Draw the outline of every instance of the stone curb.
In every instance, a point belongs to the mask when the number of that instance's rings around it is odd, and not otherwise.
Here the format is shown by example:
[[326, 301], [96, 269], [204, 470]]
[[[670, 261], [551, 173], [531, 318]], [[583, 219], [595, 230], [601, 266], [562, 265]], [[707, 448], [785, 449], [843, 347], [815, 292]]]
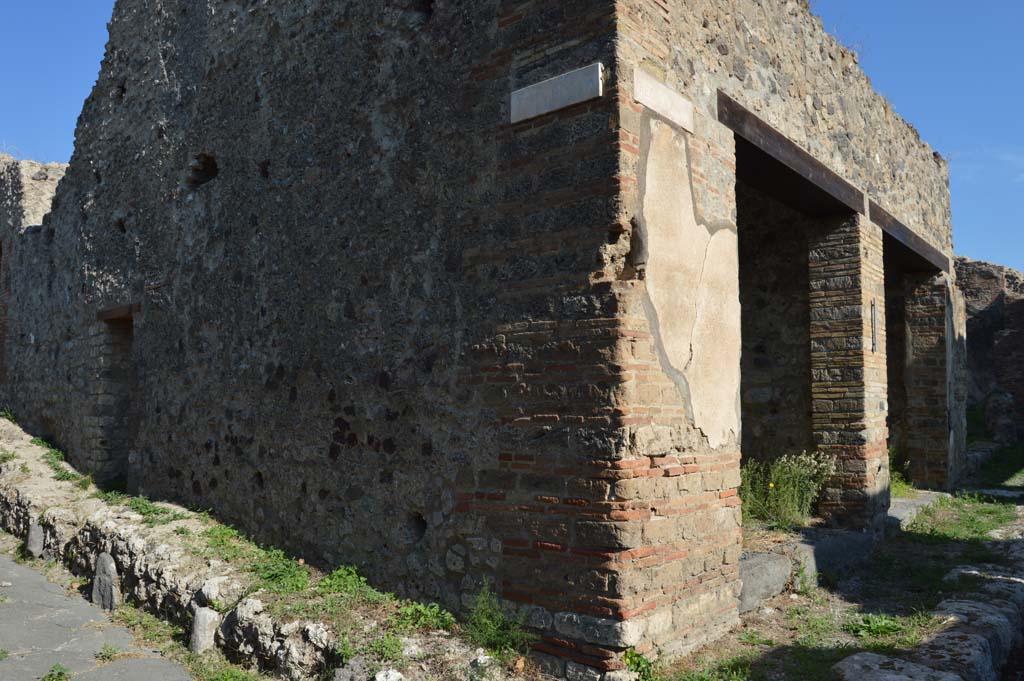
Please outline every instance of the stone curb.
[[954, 581], [966, 576], [989, 581], [982, 587], [982, 594], [969, 599], [947, 599], [936, 607], [934, 614], [946, 620], [947, 628], [911, 651], [899, 657], [860, 653], [847, 658], [833, 667], [838, 678], [848, 681], [998, 681], [1002, 669], [1010, 660], [1013, 653], [1024, 641], [1024, 577], [1001, 568], [985, 567], [957, 567], [946, 576], [946, 581]]

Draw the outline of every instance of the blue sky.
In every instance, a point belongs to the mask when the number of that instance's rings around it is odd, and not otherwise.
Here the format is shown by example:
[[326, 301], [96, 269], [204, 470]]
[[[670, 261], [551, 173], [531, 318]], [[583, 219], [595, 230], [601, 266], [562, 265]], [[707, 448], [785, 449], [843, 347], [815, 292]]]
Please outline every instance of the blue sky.
[[826, 29], [860, 54], [860, 63], [878, 91], [887, 97], [898, 113], [915, 125], [925, 140], [950, 161], [955, 247], [956, 253], [1024, 269], [1024, 115], [1024, 41], [1020, 33], [1024, 23], [1024, 3], [1019, 0], [884, 0], [814, 0], [813, 7], [822, 18]]
[[[959, 253], [1024, 269], [1024, 106], [1024, 62], [1019, 31], [1024, 24], [1024, 2], [1012, 0], [814, 0], [814, 10], [822, 16], [826, 28], [860, 53], [861, 63], [877, 89], [891, 101], [898, 112], [914, 124], [929, 143], [951, 161], [956, 249]], [[70, 158], [75, 123], [83, 102], [95, 81], [106, 40], [106, 26], [113, 0], [0, 0], [0, 99], [0, 150], [25, 158], [65, 161]]]

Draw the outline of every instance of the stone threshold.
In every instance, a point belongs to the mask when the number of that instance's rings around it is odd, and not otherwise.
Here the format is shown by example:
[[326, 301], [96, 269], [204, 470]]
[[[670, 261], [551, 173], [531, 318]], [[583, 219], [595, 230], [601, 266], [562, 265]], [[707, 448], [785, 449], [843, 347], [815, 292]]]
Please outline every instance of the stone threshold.
[[[12, 452], [16, 457], [0, 465], [0, 528], [25, 541], [24, 550], [31, 558], [56, 561], [76, 575], [90, 578], [93, 601], [111, 610], [124, 601], [167, 620], [183, 625], [191, 634], [190, 649], [198, 654], [215, 646], [229, 659], [291, 681], [325, 678], [336, 662], [339, 639], [320, 621], [281, 621], [270, 616], [258, 590], [252, 593], [253, 577], [223, 560], [202, 558], [189, 549], [185, 537], [199, 535], [208, 525], [203, 516], [172, 504], [159, 503], [176, 515], [172, 523], [148, 526], [143, 516], [122, 505], [108, 504], [94, 496], [95, 488], [83, 489], [71, 482], [57, 481], [43, 457], [44, 449], [31, 443], [31, 437], [14, 424], [0, 418], [0, 451]], [[493, 679], [513, 678], [476, 648], [443, 631], [403, 637], [403, 645], [419, 655], [435, 655], [455, 679], [474, 678], [483, 663]], [[336, 673], [335, 679], [369, 679], [364, 662], [356, 657]], [[429, 677], [428, 666], [411, 661], [410, 681]], [[390, 669], [393, 681], [405, 677]]]

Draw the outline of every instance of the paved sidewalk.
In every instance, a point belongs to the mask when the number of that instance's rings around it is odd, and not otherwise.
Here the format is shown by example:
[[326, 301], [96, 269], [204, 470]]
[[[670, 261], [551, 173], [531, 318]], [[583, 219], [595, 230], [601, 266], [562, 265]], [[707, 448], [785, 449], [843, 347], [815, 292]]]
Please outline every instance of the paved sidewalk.
[[[162, 658], [156, 653], [139, 648], [127, 630], [111, 623], [106, 613], [80, 597], [67, 594], [61, 587], [48, 581], [45, 576], [14, 561], [7, 555], [0, 555], [0, 650], [6, 651], [8, 657], [0, 662], [0, 681], [32, 681], [42, 678], [56, 663], [66, 667], [75, 681], [189, 681], [189, 676], [181, 666]], [[122, 652], [115, 661], [107, 663], [96, 660], [96, 654], [106, 644]]]

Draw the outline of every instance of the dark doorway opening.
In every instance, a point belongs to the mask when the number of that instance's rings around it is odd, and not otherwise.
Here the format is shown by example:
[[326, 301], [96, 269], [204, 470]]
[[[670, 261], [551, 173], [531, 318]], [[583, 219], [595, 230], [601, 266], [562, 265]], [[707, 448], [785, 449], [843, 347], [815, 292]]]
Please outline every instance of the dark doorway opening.
[[737, 136], [737, 177], [736, 196], [739, 249], [742, 344], [741, 376], [742, 458], [770, 461], [786, 454], [814, 451], [816, 447], [812, 409], [811, 321], [809, 253], [812, 235], [826, 228], [836, 216], [849, 214], [850, 208], [741, 137]]
[[96, 457], [93, 476], [97, 483], [105, 487], [123, 489], [127, 483], [129, 464], [129, 455], [135, 439], [138, 423], [134, 398], [136, 375], [133, 353], [134, 337], [134, 321], [131, 311], [102, 319], [102, 332], [99, 345], [100, 365], [96, 390], [95, 414], [99, 430]]

